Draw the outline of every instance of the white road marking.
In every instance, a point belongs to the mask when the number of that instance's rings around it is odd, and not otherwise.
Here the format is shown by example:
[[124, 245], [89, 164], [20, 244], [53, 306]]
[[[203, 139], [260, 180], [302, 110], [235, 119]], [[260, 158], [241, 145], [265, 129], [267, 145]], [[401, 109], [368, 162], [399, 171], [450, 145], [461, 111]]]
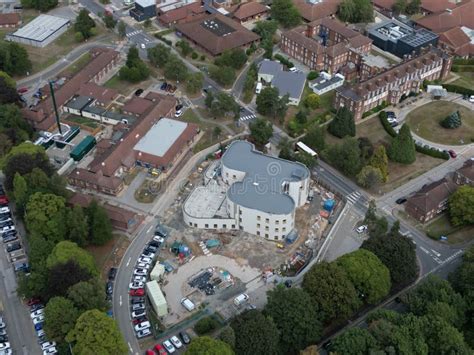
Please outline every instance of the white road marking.
[[440, 253], [432, 249], [430, 250], [438, 257], [442, 256], [441, 255]]
[[129, 257], [129, 258], [126, 265], [128, 267], [131, 261], [131, 257]]
[[151, 231], [152, 227], [153, 226], [150, 226], [147, 231], [146, 234], [147, 234]]
[[119, 298], [119, 305], [122, 306], [122, 295], [120, 295]]
[[128, 347], [129, 345], [130, 352], [133, 352], [133, 349], [129, 341], [128, 343]]

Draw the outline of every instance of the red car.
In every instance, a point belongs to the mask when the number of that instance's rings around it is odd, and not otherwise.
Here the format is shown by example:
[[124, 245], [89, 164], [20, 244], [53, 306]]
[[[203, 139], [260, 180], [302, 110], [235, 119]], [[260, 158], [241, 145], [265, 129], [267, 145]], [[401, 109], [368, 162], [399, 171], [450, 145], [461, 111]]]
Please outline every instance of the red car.
[[129, 294], [131, 295], [129, 296], [144, 296], [145, 292], [146, 291], [142, 288], [138, 288], [140, 289], [134, 289], [130, 290]]
[[146, 350], [146, 355], [156, 355], [154, 351], [150, 349]]
[[18, 89], [18, 93], [22, 94], [28, 92], [28, 88], [25, 87], [23, 88]]
[[163, 346], [160, 344], [156, 344], [155, 347], [155, 351], [159, 353], [158, 354], [162, 355], [166, 355], [167, 353]]
[[2, 195], [4, 196], [0, 196], [0, 204], [8, 204], [9, 202], [9, 201], [6, 195]]
[[41, 302], [39, 299], [33, 298], [28, 300], [27, 299], [26, 305], [30, 307]]
[[453, 158], [456, 158], [457, 156], [456, 152], [454, 150], [450, 150], [448, 151], [449, 155]]

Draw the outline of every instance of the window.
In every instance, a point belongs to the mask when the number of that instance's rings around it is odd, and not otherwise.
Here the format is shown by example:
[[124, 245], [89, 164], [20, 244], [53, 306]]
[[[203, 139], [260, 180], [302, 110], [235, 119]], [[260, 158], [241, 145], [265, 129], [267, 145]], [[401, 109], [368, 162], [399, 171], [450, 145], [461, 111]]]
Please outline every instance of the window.
[[239, 222], [242, 222], [242, 218], [239, 218]]
[[261, 224], [260, 226], [260, 223], [257, 223], [257, 228], [260, 228]]
[[223, 224], [222, 228], [227, 229], [227, 225], [225, 224]]
[[275, 228], [275, 232], [279, 232], [279, 228]]
[[267, 225], [265, 228], [266, 231], [269, 231], [269, 227]]
[[279, 220], [276, 220], [275, 223], [277, 226], [279, 224]]
[[257, 221], [260, 221], [261, 220], [261, 216], [257, 216]]
[[205, 224], [205, 228], [209, 228], [209, 225], [207, 224]]
[[242, 210], [239, 210], [239, 214], [242, 214]]
[[217, 224], [216, 224], [214, 224], [214, 228], [216, 228], [217, 230], [218, 226]]
[[283, 227], [282, 230], [282, 232], [286, 232], [286, 227]]
[[274, 238], [277, 242], [279, 239], [280, 238], [276, 235], [275, 234]]
[[257, 236], [260, 236], [260, 231], [258, 231], [256, 232]]
[[269, 223], [269, 219], [267, 217], [265, 221], [267, 223]]
[[243, 230], [243, 226], [241, 224], [239, 227], [240, 230]]
[[233, 179], [236, 179], [236, 175], [233, 175]]
[[197, 222], [196, 224], [195, 222], [194, 227], [198, 227]]
[[189, 225], [192, 226], [193, 226], [192, 222], [189, 222]]
[[281, 222], [284, 224], [288, 223], [287, 222], [287, 220], [285, 219]]
[[266, 232], [265, 237], [266, 238], [267, 238], [268, 240], [269, 236]]

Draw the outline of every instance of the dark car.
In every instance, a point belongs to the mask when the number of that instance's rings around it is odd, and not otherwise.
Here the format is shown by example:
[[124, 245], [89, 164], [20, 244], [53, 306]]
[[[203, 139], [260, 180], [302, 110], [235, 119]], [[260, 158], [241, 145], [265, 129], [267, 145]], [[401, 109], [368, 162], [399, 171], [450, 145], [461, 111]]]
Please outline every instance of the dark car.
[[167, 86], [167, 84], [165, 81], [160, 87], [161, 90], [166, 90]]
[[18, 239], [17, 235], [6, 235], [8, 236], [3, 236], [3, 242], [6, 243], [12, 242]]
[[291, 288], [292, 286], [292, 281], [291, 280], [287, 280], [285, 281], [285, 285], [287, 288]]
[[143, 297], [132, 297], [131, 300], [131, 304], [145, 303], [143, 302], [145, 302], [145, 298]]
[[182, 109], [184, 107], [182, 106], [184, 105], [180, 104], [175, 107], [175, 111], [178, 111]]
[[407, 198], [403, 197], [396, 200], [397, 205], [398, 204], [402, 204], [406, 202], [407, 200]]
[[190, 336], [184, 331], [183, 331], [179, 333], [179, 335], [181, 339], [184, 344], [189, 344], [191, 340]]
[[106, 288], [106, 293], [107, 295], [111, 295], [113, 292], [113, 284], [110, 280], [108, 283], [107, 281]]
[[3, 233], [2, 237], [5, 238], [8, 236], [15, 236], [17, 235], [17, 231], [15, 230], [10, 230], [12, 231], [8, 231], [4, 233]]
[[157, 253], [155, 252], [159, 249], [158, 248], [152, 245], [148, 245], [145, 249], [145, 251], [151, 252], [153, 253]]
[[22, 248], [21, 243], [19, 242], [15, 242], [17, 243], [14, 243], [7, 245], [7, 249], [6, 247], [7, 252], [10, 252], [18, 250]]
[[141, 89], [137, 89], [135, 92], [135, 96], [140, 96], [143, 92], [145, 90]]
[[110, 269], [108, 274], [108, 278], [111, 282], [112, 281], [115, 279], [117, 272], [117, 268], [113, 267], [111, 268]]
[[457, 156], [456, 152], [453, 150], [449, 150], [448, 152], [451, 157], [452, 158], [456, 158]]
[[147, 244], [150, 246], [152, 246], [158, 248], [160, 247], [161, 243], [157, 241], [151, 241]]
[[387, 116], [390, 117], [396, 117], [395, 113], [392, 111], [386, 111]]

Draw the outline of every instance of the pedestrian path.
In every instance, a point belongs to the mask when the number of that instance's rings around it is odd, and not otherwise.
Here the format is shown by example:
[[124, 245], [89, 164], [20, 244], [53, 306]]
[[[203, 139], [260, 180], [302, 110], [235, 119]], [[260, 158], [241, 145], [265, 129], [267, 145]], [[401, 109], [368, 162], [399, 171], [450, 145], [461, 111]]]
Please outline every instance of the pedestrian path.
[[141, 33], [143, 31], [137, 30], [136, 31], [130, 32], [125, 35], [127, 36], [125, 37], [130, 38], [136, 35]]
[[247, 115], [243, 116], [240, 117], [240, 121], [244, 122], [252, 119], [256, 118], [256, 115], [251, 113], [247, 113]]
[[354, 204], [358, 201], [361, 196], [360, 192], [358, 191], [354, 191], [345, 198], [347, 198], [347, 202], [349, 205], [353, 205]]

